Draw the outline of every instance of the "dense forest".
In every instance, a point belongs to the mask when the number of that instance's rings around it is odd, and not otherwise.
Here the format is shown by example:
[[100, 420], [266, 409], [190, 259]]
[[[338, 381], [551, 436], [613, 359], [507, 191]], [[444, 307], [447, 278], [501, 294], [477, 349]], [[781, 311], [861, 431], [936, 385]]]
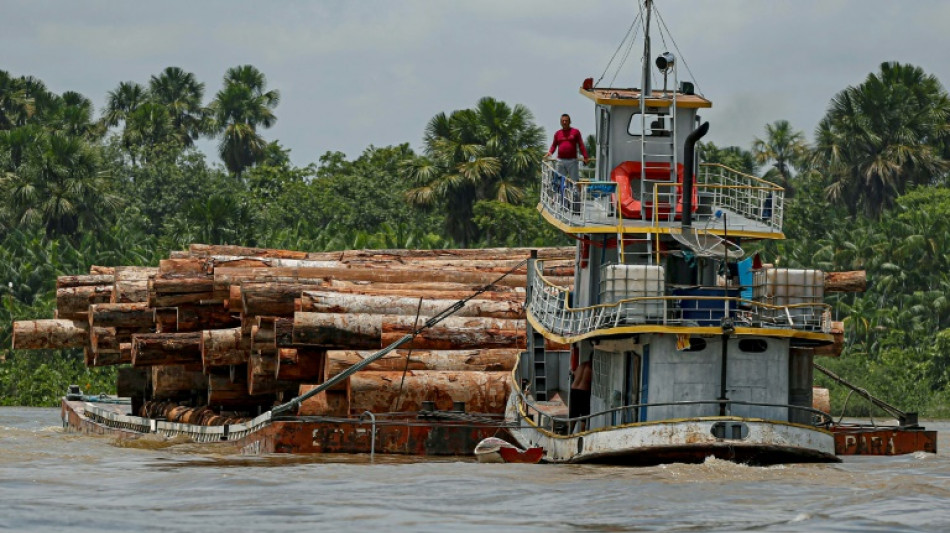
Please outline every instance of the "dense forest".
[[[548, 138], [527, 108], [484, 97], [470, 108], [438, 114], [421, 127], [422, 154], [405, 145], [367, 148], [356, 158], [330, 151], [305, 168], [291, 165], [287, 149], [263, 136], [277, 120], [280, 97], [257, 68], [247, 65], [226, 70], [221, 90], [206, 99], [204, 85], [192, 74], [172, 66], [146, 80], [119, 83], [98, 113], [90, 99], [76, 92], [52, 93], [36, 78], [0, 72], [0, 245], [0, 405], [54, 405], [68, 383], [79, 383], [86, 392], [114, 391], [115, 368], [84, 368], [81, 351], [11, 351], [12, 320], [52, 317], [56, 275], [87, 272], [91, 265], [156, 265], [160, 258], [191, 243], [222, 243], [313, 251], [355, 248], [421, 248], [561, 245], [571, 242], [543, 223], [536, 209], [539, 165]], [[909, 64], [885, 63], [860, 84], [845, 88], [831, 100], [810, 144], [788, 121], [774, 121], [746, 148], [703, 145], [703, 159], [762, 176], [786, 188], [785, 241], [755, 244], [768, 260], [781, 266], [868, 271], [868, 292], [829, 297], [837, 319], [845, 321], [847, 344], [842, 356], [822, 363], [899, 407], [932, 416], [950, 417], [950, 165], [950, 99], [938, 79]], [[218, 142], [217, 157], [205, 155], [194, 146], [202, 137]], [[852, 401], [849, 412], [861, 415], [866, 406]], [[837, 410], [847, 394], [833, 388]]]

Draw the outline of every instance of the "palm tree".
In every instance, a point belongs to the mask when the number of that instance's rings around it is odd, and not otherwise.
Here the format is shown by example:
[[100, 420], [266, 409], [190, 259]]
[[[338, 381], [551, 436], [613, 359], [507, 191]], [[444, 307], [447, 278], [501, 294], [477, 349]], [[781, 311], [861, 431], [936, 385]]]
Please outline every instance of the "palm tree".
[[779, 120], [772, 124], [766, 124], [766, 139], [755, 138], [753, 143], [752, 150], [756, 163], [763, 165], [771, 163], [773, 167], [765, 174], [765, 179], [770, 179], [778, 182], [786, 190], [788, 196], [793, 193], [791, 185], [792, 169], [797, 163], [803, 159], [807, 151], [804, 135], [801, 131], [794, 131], [787, 120]]
[[171, 118], [172, 126], [176, 139], [185, 147], [191, 147], [200, 135], [210, 131], [208, 111], [202, 106], [202, 100], [204, 93], [204, 84], [197, 81], [194, 75], [178, 67], [167, 67], [159, 76], [152, 76], [149, 85], [149, 95], [151, 100], [166, 107]]
[[543, 131], [533, 123], [533, 116], [527, 108], [518, 104], [513, 108], [502, 102], [486, 96], [480, 100], [474, 109], [457, 110], [450, 115], [440, 113], [431, 119], [425, 131], [425, 157], [414, 158], [403, 165], [403, 174], [417, 186], [406, 193], [410, 204], [421, 207], [442, 206], [445, 210], [445, 226], [447, 233], [467, 247], [480, 236], [474, 220], [474, 204], [482, 199], [517, 204], [524, 200], [526, 187], [537, 178], [543, 139]]
[[881, 64], [881, 73], [873, 73], [859, 86], [847, 88], [835, 96], [826, 115], [819, 124], [816, 133], [815, 165], [830, 176], [831, 184], [825, 191], [831, 200], [847, 205], [853, 216], [861, 206], [869, 216], [879, 217], [883, 211], [893, 206], [895, 199], [912, 184], [932, 184], [944, 179], [950, 165], [942, 154], [950, 136], [950, 99], [938, 79], [915, 66], [889, 62]]
[[258, 127], [269, 128], [277, 121], [273, 111], [279, 103], [280, 96], [277, 90], [266, 91], [266, 80], [263, 74], [250, 64], [229, 68], [224, 77], [224, 86], [217, 94], [210, 107], [216, 121], [216, 129], [222, 137], [219, 147], [219, 152], [228, 170], [239, 176], [246, 168], [262, 161], [266, 153], [267, 142], [256, 132]]
[[23, 117], [29, 117], [33, 113], [32, 102], [28, 97], [22, 79], [12, 77], [8, 72], [0, 70], [0, 130], [9, 130], [19, 125]]
[[17, 173], [8, 173], [0, 178], [0, 190], [8, 200], [7, 209], [17, 226], [41, 225], [49, 236], [62, 235], [78, 238], [78, 230], [82, 228], [96, 228], [102, 224], [111, 210], [117, 205], [117, 198], [110, 192], [108, 182], [100, 170], [98, 156], [93, 147], [80, 137], [54, 132], [37, 136], [28, 156]]

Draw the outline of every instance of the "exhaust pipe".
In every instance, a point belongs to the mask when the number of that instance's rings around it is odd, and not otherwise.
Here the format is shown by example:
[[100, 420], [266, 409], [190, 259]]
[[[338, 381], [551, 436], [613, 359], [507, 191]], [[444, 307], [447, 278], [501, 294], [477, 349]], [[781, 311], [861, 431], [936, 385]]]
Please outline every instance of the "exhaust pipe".
[[684, 148], [684, 168], [683, 201], [682, 228], [691, 227], [692, 219], [692, 208], [693, 184], [695, 160], [695, 144], [704, 136], [708, 133], [709, 127], [709, 123], [705, 122], [687, 136]]

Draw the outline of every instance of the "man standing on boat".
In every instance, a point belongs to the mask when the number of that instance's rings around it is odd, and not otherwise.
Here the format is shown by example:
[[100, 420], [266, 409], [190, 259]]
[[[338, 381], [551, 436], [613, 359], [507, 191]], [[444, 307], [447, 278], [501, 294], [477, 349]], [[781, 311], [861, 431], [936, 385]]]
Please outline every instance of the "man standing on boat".
[[561, 129], [555, 133], [553, 142], [546, 156], [551, 157], [556, 150], [558, 154], [557, 172], [575, 181], [579, 180], [579, 167], [577, 157], [578, 147], [583, 157], [585, 165], [589, 163], [589, 158], [580, 130], [571, 127], [571, 117], [567, 114], [563, 114], [560, 119]]

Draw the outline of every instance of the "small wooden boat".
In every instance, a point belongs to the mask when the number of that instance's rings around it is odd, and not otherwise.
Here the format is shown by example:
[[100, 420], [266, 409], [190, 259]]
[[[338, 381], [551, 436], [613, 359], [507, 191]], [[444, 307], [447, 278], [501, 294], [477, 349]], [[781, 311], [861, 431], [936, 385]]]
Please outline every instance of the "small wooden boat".
[[535, 464], [540, 462], [543, 456], [543, 448], [539, 447], [535, 447], [524, 450], [515, 446], [504, 440], [496, 437], [490, 437], [480, 441], [473, 452], [480, 463], [524, 463]]

